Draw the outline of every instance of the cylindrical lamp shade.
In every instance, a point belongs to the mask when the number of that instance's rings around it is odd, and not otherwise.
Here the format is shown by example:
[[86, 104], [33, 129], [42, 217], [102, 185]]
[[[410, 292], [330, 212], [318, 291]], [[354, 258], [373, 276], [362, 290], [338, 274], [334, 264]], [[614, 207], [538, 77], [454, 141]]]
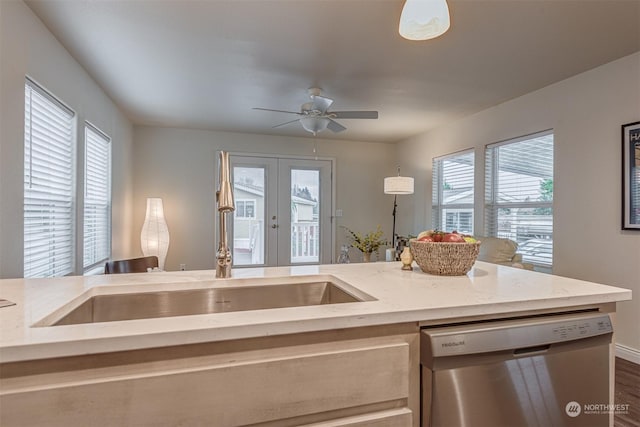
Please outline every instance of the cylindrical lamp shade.
[[414, 178], [410, 177], [394, 176], [392, 177], [388, 177], [384, 179], [384, 193], [387, 194], [402, 194], [400, 195], [413, 194], [414, 192]]
[[164, 270], [165, 261], [170, 241], [169, 231], [164, 216], [162, 198], [148, 198], [145, 219], [141, 233], [141, 245], [144, 256], [157, 256], [159, 263], [159, 269]]

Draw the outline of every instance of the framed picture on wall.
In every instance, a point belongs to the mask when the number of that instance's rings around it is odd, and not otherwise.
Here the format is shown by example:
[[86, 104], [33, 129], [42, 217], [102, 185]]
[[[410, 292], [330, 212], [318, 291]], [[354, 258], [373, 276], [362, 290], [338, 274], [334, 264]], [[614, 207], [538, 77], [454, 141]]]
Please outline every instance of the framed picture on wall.
[[622, 170], [623, 174], [622, 191], [622, 229], [633, 229], [640, 230], [640, 121], [622, 125]]

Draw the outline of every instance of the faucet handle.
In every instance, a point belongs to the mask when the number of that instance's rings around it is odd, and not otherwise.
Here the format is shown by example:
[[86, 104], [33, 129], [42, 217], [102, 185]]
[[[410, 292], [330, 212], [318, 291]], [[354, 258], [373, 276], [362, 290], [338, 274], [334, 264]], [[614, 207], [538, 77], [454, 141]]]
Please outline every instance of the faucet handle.
[[221, 150], [219, 160], [219, 189], [216, 194], [217, 208], [219, 212], [231, 212], [235, 210], [233, 192], [230, 181], [230, 175], [229, 154]]

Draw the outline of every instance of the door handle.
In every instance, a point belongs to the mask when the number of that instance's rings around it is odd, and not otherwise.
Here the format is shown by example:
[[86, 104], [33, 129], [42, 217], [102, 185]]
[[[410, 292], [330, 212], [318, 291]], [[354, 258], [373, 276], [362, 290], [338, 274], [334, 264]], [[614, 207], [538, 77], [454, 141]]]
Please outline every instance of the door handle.
[[279, 228], [279, 225], [275, 224], [274, 224], [270, 227], [274, 229]]

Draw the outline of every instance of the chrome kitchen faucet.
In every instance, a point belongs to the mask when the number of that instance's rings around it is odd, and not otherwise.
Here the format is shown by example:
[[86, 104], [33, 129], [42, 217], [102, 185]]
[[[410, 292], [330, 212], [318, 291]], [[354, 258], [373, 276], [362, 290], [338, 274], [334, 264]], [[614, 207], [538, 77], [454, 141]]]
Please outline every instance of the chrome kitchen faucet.
[[216, 194], [217, 209], [219, 214], [219, 243], [216, 255], [216, 278], [226, 278], [231, 277], [232, 257], [228, 244], [227, 227], [226, 222], [227, 218], [226, 214], [235, 210], [232, 187], [230, 181], [230, 175], [229, 154], [221, 150], [219, 160], [219, 188]]

